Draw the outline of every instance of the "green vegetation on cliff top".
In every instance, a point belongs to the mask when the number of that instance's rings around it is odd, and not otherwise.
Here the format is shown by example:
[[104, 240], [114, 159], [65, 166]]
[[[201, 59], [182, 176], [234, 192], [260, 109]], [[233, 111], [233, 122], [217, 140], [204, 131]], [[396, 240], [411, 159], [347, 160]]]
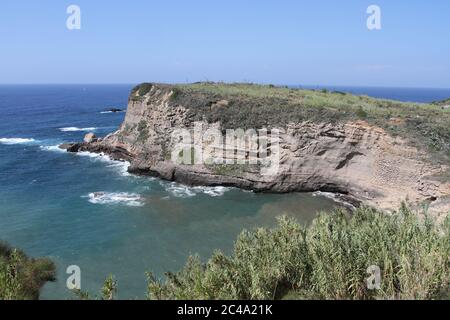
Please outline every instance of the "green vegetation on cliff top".
[[342, 92], [320, 90], [310, 90], [252, 84], [230, 84], [205, 82], [201, 83], [172, 85], [144, 83], [133, 89], [130, 99], [135, 100], [141, 100], [146, 94], [151, 94], [154, 87], [171, 90], [172, 94], [170, 101], [171, 105], [182, 105], [189, 108], [189, 118], [193, 121], [207, 120], [209, 122], [221, 122], [222, 128], [226, 129], [237, 128], [264, 128], [283, 127], [289, 123], [307, 121], [319, 123], [344, 123], [349, 121], [362, 120], [366, 121], [370, 124], [381, 127], [394, 136], [399, 136], [406, 139], [414, 146], [445, 157], [435, 157], [435, 160], [447, 159], [450, 154], [450, 109], [443, 107], [443, 103], [422, 104], [418, 103], [408, 103], [384, 99], [377, 99], [366, 96], [358, 96]]

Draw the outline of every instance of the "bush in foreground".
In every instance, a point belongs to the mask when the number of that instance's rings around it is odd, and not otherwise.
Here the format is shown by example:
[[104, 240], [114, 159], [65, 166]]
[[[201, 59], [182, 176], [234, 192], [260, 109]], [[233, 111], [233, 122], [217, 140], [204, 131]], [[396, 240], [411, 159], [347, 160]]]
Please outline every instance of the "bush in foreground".
[[[279, 227], [272, 229], [261, 228], [253, 232], [243, 231], [237, 240], [233, 253], [229, 256], [217, 251], [204, 265], [197, 256], [189, 258], [184, 268], [179, 273], [167, 273], [164, 283], [149, 274], [148, 297], [154, 299], [363, 299], [450, 299], [450, 217], [441, 225], [436, 225], [430, 218], [417, 215], [403, 206], [399, 211], [391, 215], [368, 208], [357, 209], [350, 215], [344, 210], [337, 210], [330, 214], [320, 214], [309, 227], [305, 227], [286, 217], [279, 218]], [[369, 290], [366, 281], [369, 277], [368, 268], [374, 265], [381, 269], [381, 289]]]
[[28, 258], [23, 252], [16, 249], [13, 249], [4, 243], [0, 243], [0, 300], [30, 300], [39, 298], [39, 290], [46, 282], [55, 280], [55, 266], [53, 262], [47, 258], [35, 259]]

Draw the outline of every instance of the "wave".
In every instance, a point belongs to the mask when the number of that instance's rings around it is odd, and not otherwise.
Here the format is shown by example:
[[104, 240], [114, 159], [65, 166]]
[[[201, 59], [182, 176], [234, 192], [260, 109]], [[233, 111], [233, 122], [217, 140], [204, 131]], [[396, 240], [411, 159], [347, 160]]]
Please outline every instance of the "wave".
[[122, 110], [120, 111], [101, 111], [100, 114], [104, 114], [117, 113], [123, 113], [126, 111]]
[[159, 183], [165, 188], [165, 190], [175, 197], [182, 198], [188, 198], [193, 197], [199, 194], [203, 194], [208, 195], [212, 197], [219, 197], [223, 195], [232, 188], [220, 186], [213, 187], [201, 186], [191, 187], [184, 185], [179, 184], [175, 182], [168, 183], [166, 182]]
[[[84, 151], [82, 152], [75, 153], [76, 156], [86, 157], [91, 159], [93, 161], [98, 161], [107, 164], [106, 168], [112, 168], [116, 171], [122, 176], [132, 176], [128, 171], [129, 165], [130, 167], [130, 162], [126, 161], [120, 161], [111, 159], [109, 156], [103, 153], [95, 153]], [[48, 151], [68, 154], [66, 150], [59, 148], [59, 145], [40, 145], [40, 149], [44, 151]]]
[[73, 132], [86, 131], [84, 132], [91, 131], [95, 131], [99, 128], [93, 127], [82, 128], [74, 127], [65, 127], [63, 128], [59, 128], [60, 131], [65, 132]]
[[23, 144], [27, 144], [35, 142], [35, 140], [31, 138], [0, 138], [0, 142], [1, 144], [10, 145]]
[[193, 197], [197, 194], [190, 187], [182, 185], [175, 183], [169, 183], [168, 185], [164, 185], [167, 183], [161, 183], [167, 192], [178, 198], [186, 198]]
[[355, 206], [352, 204], [342, 199], [338, 194], [330, 192], [317, 191], [312, 193], [312, 196], [315, 197], [321, 196], [332, 200], [335, 202], [340, 204], [346, 207], [353, 209], [355, 209]]
[[87, 195], [88, 201], [93, 204], [99, 204], [114, 205], [118, 204], [123, 205], [135, 207], [140, 207], [144, 205], [143, 199], [139, 194], [122, 192], [113, 193], [103, 192], [92, 192]]
[[59, 145], [53, 145], [51, 146], [40, 146], [40, 149], [45, 151], [49, 151], [63, 153], [65, 153], [68, 152], [64, 149], [59, 148]]
[[201, 193], [208, 195], [212, 197], [218, 197], [223, 196], [226, 192], [230, 190], [231, 188], [221, 186], [218, 186], [214, 187], [193, 187], [194, 190]]
[[128, 169], [130, 165], [130, 162], [126, 161], [119, 161], [111, 159], [107, 154], [101, 153], [100, 154], [84, 151], [85, 152], [80, 152], [76, 153], [76, 155], [84, 157], [88, 157], [94, 161], [100, 161], [108, 164], [108, 166], [107, 167], [116, 169], [119, 173], [120, 175], [125, 176], [130, 176], [130, 173], [128, 173]]

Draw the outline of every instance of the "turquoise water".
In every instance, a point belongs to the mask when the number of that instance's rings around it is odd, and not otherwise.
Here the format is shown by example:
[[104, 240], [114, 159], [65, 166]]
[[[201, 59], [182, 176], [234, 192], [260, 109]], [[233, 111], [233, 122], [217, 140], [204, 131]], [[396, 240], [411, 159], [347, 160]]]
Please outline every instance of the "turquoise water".
[[130, 86], [0, 86], [0, 238], [24, 250], [32, 256], [50, 256], [58, 265], [58, 282], [47, 285], [42, 292], [43, 299], [64, 299], [72, 296], [65, 286], [67, 276], [64, 272], [69, 265], [78, 265], [81, 269], [81, 289], [97, 293], [106, 277], [111, 273], [118, 279], [120, 298], [143, 298], [146, 290], [145, 272], [150, 270], [161, 276], [168, 270], [174, 271], [183, 266], [189, 254], [197, 253], [206, 258], [217, 248], [229, 252], [236, 237], [243, 228], [274, 225], [276, 216], [286, 213], [297, 217], [300, 221], [309, 222], [317, 210], [336, 206], [331, 200], [306, 194], [275, 195], [271, 194], [256, 194], [228, 188], [191, 188], [150, 178], [133, 176], [126, 173], [126, 165], [90, 154], [73, 155], [56, 149], [58, 143], [81, 140], [86, 132], [94, 130], [100, 136], [114, 131], [123, 119], [124, 113], [101, 113], [111, 107], [125, 108]]
[[80, 86], [0, 86], [0, 238], [24, 250], [32, 256], [50, 256], [58, 265], [58, 282], [46, 285], [41, 296], [47, 299], [65, 299], [73, 296], [65, 287], [66, 277], [65, 270], [70, 265], [79, 265], [82, 273], [82, 289], [97, 293], [106, 277], [111, 273], [117, 278], [119, 286], [119, 298], [144, 298], [146, 285], [144, 272], [151, 271], [161, 277], [165, 271], [175, 271], [183, 266], [188, 255], [198, 253], [206, 259], [216, 248], [229, 253], [236, 237], [242, 229], [274, 225], [277, 215], [288, 214], [305, 223], [312, 220], [317, 210], [327, 210], [337, 205], [331, 200], [306, 194], [256, 194], [235, 189], [217, 188], [191, 188], [150, 178], [132, 176], [126, 173], [126, 164], [110, 161], [106, 158], [87, 154], [76, 155], [63, 152], [55, 147], [60, 143], [81, 140], [87, 131], [95, 131], [100, 137], [115, 130], [124, 118], [124, 113], [102, 113], [110, 107], [125, 108], [131, 85], [101, 86]]

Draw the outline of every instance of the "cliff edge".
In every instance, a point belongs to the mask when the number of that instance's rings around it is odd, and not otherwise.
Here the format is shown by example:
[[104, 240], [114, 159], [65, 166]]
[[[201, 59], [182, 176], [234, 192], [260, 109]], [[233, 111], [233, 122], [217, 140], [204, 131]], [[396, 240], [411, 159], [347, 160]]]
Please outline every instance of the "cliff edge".
[[450, 151], [450, 111], [437, 105], [411, 104], [375, 99], [338, 92], [316, 91], [245, 84], [198, 83], [187, 85], [143, 84], [131, 91], [125, 120], [117, 131], [101, 139], [90, 139], [85, 142], [67, 146], [69, 152], [86, 151], [107, 153], [115, 159], [130, 161], [129, 172], [148, 175], [192, 185], [221, 185], [232, 186], [264, 192], [322, 191], [339, 193], [359, 202], [388, 210], [397, 208], [405, 200], [415, 205], [428, 204], [431, 212], [444, 215], [450, 210], [450, 178], [448, 162]]

